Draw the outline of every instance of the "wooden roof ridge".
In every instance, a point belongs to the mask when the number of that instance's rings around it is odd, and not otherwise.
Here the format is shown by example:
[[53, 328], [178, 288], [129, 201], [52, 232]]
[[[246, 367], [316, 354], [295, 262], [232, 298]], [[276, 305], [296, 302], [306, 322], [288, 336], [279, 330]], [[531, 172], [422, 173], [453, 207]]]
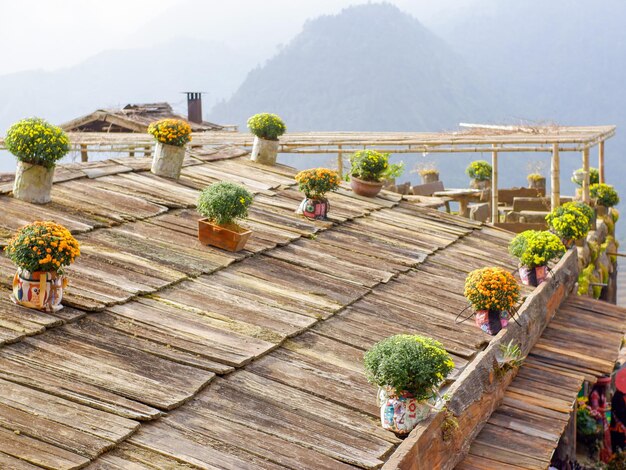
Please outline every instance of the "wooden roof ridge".
[[[456, 468], [462, 470], [481, 468], [498, 468], [514, 470], [542, 468], [549, 468], [553, 454], [570, 419], [579, 392], [584, 381], [595, 383], [598, 377], [612, 374], [626, 328], [626, 308], [616, 306], [572, 293], [549, 324], [506, 390], [501, 404], [489, 418], [480, 432], [472, 442], [467, 455]], [[603, 349], [598, 348], [599, 337], [603, 343]]]

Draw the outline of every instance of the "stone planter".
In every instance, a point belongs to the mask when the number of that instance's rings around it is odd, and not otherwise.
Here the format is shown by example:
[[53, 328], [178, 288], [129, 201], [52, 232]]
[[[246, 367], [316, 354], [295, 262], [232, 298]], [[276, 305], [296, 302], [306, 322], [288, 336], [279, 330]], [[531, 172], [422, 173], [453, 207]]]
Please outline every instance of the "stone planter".
[[475, 312], [475, 322], [478, 327], [486, 333], [490, 335], [495, 335], [504, 328], [508, 326], [509, 313], [505, 311], [487, 310], [479, 310]]
[[252, 149], [251, 160], [266, 165], [275, 165], [279, 146], [279, 140], [268, 140], [255, 136]]
[[423, 184], [433, 183], [439, 181], [439, 173], [427, 173], [425, 174], [420, 174], [421, 179]]
[[491, 188], [491, 180], [480, 180], [472, 179], [470, 182], [470, 188], [474, 189], [487, 190]]
[[366, 197], [375, 197], [381, 190], [383, 186], [383, 182], [373, 182], [362, 180], [351, 175], [350, 181], [350, 185], [353, 191], [357, 194]]
[[595, 208], [596, 215], [599, 217], [603, 217], [607, 215], [608, 213], [608, 208], [605, 206], [600, 205], [596, 205]]
[[430, 412], [431, 407], [427, 401], [418, 401], [409, 394], [405, 392], [400, 395], [393, 393], [390, 388], [380, 388], [378, 396], [380, 408], [381, 425], [385, 429], [393, 432], [399, 435], [406, 435], [410, 433], [417, 424], [427, 418]]
[[202, 244], [214, 246], [228, 251], [235, 252], [242, 250], [247, 242], [252, 232], [235, 224], [231, 224], [227, 226], [221, 226], [213, 224], [206, 219], [200, 219], [198, 222], [198, 239]]
[[63, 290], [67, 285], [67, 278], [55, 272], [31, 272], [18, 268], [13, 280], [13, 292], [12, 299], [15, 303], [30, 308], [50, 312], [59, 311], [62, 307], [61, 303], [63, 294]]
[[519, 269], [520, 277], [523, 284], [526, 285], [536, 287], [547, 279], [548, 271], [547, 266], [540, 266], [532, 268], [521, 266]]
[[45, 204], [51, 201], [51, 192], [53, 181], [54, 171], [54, 167], [50, 168], [18, 161], [13, 190], [13, 196], [16, 198], [26, 202], [38, 204]]
[[326, 198], [322, 199], [304, 198], [296, 211], [297, 214], [302, 215], [306, 217], [311, 219], [322, 220], [326, 220], [328, 211], [330, 208], [330, 204]]
[[532, 189], [536, 189], [538, 191], [542, 194], [545, 194], [546, 188], [546, 179], [547, 178], [544, 177], [537, 179], [528, 179], [528, 187]]
[[152, 163], [151, 172], [156, 175], [168, 178], [177, 179], [179, 178], [185, 154], [185, 147], [176, 146], [157, 142], [155, 146], [155, 150]]

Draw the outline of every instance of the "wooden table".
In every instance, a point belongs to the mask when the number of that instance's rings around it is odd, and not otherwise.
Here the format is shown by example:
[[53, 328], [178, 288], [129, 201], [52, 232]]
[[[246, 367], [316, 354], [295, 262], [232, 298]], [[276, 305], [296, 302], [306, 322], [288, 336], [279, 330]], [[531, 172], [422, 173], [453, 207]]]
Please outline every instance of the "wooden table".
[[482, 198], [484, 191], [479, 189], [467, 189], [451, 189], [440, 191], [433, 193], [433, 196], [438, 197], [446, 197], [459, 203], [459, 215], [465, 217], [469, 217], [468, 210], [468, 202], [480, 200]]

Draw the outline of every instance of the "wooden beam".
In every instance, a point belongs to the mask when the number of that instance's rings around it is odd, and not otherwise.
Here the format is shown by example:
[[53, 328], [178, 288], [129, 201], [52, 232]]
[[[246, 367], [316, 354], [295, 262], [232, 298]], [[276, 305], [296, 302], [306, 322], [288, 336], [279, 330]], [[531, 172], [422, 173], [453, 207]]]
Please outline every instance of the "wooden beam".
[[498, 198], [498, 153], [495, 149], [497, 148], [495, 144], [493, 146], [494, 150], [492, 152], [492, 164], [491, 199], [491, 220], [492, 224], [499, 223]]
[[560, 163], [559, 148], [558, 144], [554, 144], [552, 149], [551, 170], [551, 209], [555, 209], [556, 207], [560, 206]]
[[589, 184], [589, 171], [590, 167], [589, 162], [589, 149], [585, 148], [582, 152], [582, 165], [584, 173], [584, 176], [582, 188], [583, 198], [583, 202], [588, 204], [590, 203]]
[[81, 162], [87, 162], [88, 160], [88, 156], [87, 145], [85, 144], [81, 144], [80, 146], [81, 158]]
[[604, 141], [600, 141], [598, 145], [598, 160], [599, 182], [604, 184], [605, 180], [605, 176], [604, 153]]

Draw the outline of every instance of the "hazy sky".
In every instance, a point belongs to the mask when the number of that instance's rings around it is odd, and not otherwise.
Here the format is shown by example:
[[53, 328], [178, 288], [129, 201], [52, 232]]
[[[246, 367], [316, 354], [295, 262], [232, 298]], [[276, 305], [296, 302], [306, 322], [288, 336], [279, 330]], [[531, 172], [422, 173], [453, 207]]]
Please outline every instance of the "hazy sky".
[[[103, 50], [150, 46], [177, 36], [186, 36], [206, 40], [223, 42], [240, 50], [249, 49], [262, 55], [271, 55], [276, 45], [287, 42], [298, 33], [306, 19], [324, 14], [334, 13], [346, 6], [368, 2], [360, 0], [108, 0], [104, 1], [86, 0], [0, 0], [0, 49], [1, 53], [0, 74], [40, 68], [51, 70], [75, 64]], [[452, 10], [457, 11], [474, 0], [390, 0], [395, 4], [427, 24], [437, 22], [438, 18]]]

